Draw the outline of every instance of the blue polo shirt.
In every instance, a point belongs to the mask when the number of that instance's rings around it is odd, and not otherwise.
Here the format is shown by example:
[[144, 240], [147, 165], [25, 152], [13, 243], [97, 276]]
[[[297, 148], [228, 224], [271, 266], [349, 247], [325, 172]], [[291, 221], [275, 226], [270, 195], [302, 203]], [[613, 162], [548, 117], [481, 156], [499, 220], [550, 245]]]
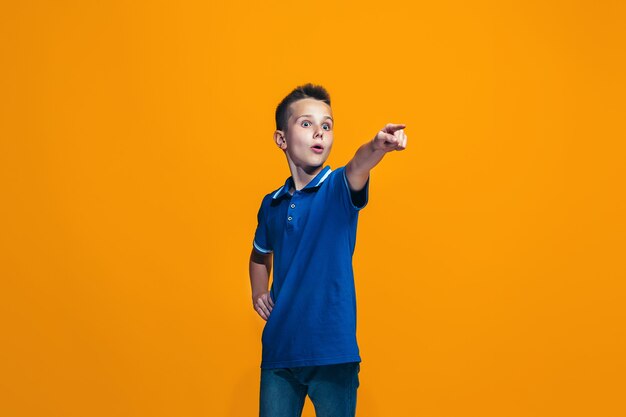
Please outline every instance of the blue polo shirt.
[[270, 294], [275, 304], [263, 330], [262, 341], [263, 348], [261, 368], [277, 368], [324, 365], [361, 361], [356, 338], [356, 298], [352, 262], [355, 247], [358, 213], [368, 202], [369, 178], [363, 190], [354, 193], [349, 189], [344, 166], [334, 170], [326, 165], [305, 187], [289, 194], [293, 181], [290, 176], [283, 186], [264, 197], [258, 212], [258, 222], [253, 243], [255, 250], [261, 253], [273, 253], [273, 280]]

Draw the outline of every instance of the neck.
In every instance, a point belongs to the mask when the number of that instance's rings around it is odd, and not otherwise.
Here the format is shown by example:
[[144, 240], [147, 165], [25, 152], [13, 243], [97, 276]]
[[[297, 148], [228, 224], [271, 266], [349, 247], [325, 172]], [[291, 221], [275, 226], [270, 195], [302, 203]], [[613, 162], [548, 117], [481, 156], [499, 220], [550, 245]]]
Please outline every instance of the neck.
[[295, 190], [300, 190], [306, 186], [324, 167], [323, 165], [316, 167], [299, 167], [294, 164], [290, 161], [288, 161], [292, 178], [295, 186]]

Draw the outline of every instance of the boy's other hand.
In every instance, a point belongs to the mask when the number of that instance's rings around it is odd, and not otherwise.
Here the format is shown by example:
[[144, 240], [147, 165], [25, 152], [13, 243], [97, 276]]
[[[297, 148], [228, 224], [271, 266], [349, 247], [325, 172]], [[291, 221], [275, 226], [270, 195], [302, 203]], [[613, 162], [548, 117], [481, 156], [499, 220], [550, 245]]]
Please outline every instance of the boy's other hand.
[[273, 308], [274, 303], [270, 295], [269, 290], [257, 296], [253, 297], [253, 305], [255, 310], [263, 319], [267, 321]]
[[373, 141], [373, 146], [375, 150], [381, 150], [387, 152], [395, 150], [401, 151], [405, 149], [407, 144], [407, 137], [403, 129], [407, 126], [404, 124], [395, 124], [389, 123], [384, 128], [379, 131]]

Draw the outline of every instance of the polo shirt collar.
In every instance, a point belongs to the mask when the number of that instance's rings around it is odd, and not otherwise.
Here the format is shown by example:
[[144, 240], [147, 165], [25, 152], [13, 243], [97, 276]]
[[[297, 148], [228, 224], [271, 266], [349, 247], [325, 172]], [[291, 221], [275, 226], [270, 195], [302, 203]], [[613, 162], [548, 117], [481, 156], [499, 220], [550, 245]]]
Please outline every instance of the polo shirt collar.
[[[327, 165], [301, 190], [316, 188], [319, 187], [332, 171], [332, 169]], [[291, 176], [285, 181], [285, 184], [273, 194], [273, 199], [278, 199], [285, 195], [289, 195], [289, 190], [293, 184], [293, 180]]]

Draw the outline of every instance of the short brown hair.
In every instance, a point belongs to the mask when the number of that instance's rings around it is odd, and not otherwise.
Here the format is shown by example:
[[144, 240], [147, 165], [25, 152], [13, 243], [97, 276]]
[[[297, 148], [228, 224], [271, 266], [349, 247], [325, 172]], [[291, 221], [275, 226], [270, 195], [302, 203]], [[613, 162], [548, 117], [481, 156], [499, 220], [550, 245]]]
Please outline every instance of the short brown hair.
[[323, 86], [309, 83], [297, 87], [290, 92], [280, 103], [277, 107], [275, 113], [276, 129], [286, 132], [287, 128], [287, 123], [289, 115], [288, 110], [290, 104], [301, 99], [308, 98], [316, 99], [324, 102], [330, 106], [331, 103], [329, 94]]

